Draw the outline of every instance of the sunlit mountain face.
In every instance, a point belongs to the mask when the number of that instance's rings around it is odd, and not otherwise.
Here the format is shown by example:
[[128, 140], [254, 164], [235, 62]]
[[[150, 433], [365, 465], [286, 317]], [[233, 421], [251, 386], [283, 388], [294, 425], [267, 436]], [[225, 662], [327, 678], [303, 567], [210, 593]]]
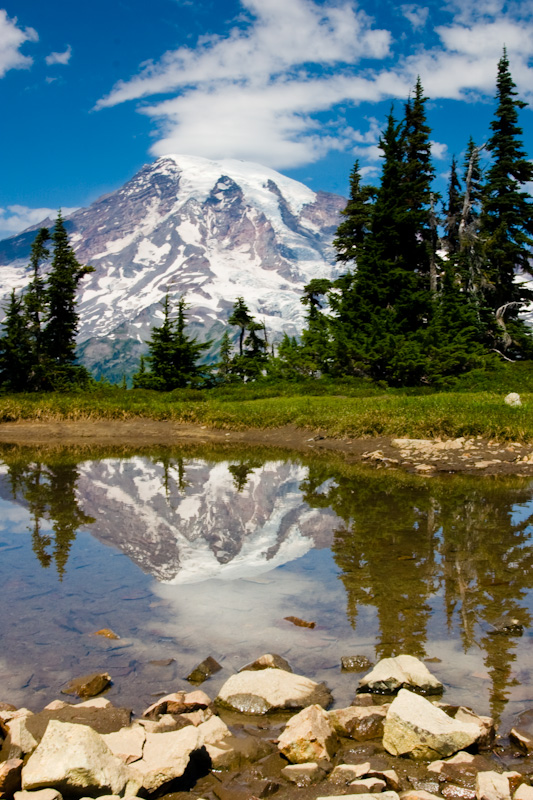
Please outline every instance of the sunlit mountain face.
[[[79, 261], [93, 266], [95, 271], [83, 280], [79, 295], [80, 324], [78, 342], [81, 361], [96, 373], [117, 379], [137, 369], [139, 356], [154, 324], [158, 324], [162, 315], [160, 304], [166, 292], [175, 302], [183, 294], [189, 306], [190, 331], [202, 339], [213, 339], [212, 358], [218, 351], [218, 344], [235, 299], [241, 295], [258, 321], [265, 322], [269, 342], [279, 340], [284, 332], [294, 336], [302, 329], [304, 308], [300, 302], [303, 287], [313, 278], [335, 278], [339, 273], [331, 243], [346, 201], [340, 196], [316, 191], [261, 165], [235, 160], [211, 161], [200, 157], [166, 156], [143, 168], [125, 186], [67, 217], [67, 227]], [[0, 242], [0, 293], [5, 296], [14, 288], [21, 290], [30, 277], [26, 266], [36, 229]], [[53, 220], [44, 220], [42, 225], [53, 226]]]

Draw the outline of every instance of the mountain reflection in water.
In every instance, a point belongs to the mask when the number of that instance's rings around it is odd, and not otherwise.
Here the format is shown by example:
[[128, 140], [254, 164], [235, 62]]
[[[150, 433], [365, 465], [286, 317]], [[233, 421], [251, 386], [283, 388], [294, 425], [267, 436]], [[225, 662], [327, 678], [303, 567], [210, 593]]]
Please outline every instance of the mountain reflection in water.
[[[515, 700], [533, 696], [529, 649], [533, 589], [532, 486], [526, 479], [424, 478], [312, 461], [279, 460], [239, 454], [191, 458], [169, 450], [156, 455], [78, 460], [75, 454], [23, 454], [5, 450], [0, 495], [26, 508], [33, 550], [41, 566], [55, 570], [58, 578], [67, 582], [76, 531], [84, 528], [103, 545], [101, 559], [110, 547], [127, 555], [131, 562], [156, 579], [145, 605], [144, 629], [127, 622], [127, 612], [115, 609], [123, 629], [131, 624], [134, 649], [133, 672], [143, 660], [142, 647], [152, 652], [155, 644], [169, 642], [193, 661], [202, 659], [210, 650], [227, 655], [230, 664], [278, 647], [285, 650], [297, 671], [311, 671], [313, 657], [324, 673], [311, 676], [334, 683], [340, 657], [358, 647], [376, 658], [406, 653], [458, 661], [461, 651], [463, 692], [477, 682], [487, 686], [491, 714], [500, 718], [513, 691]], [[318, 621], [317, 632], [295, 632], [282, 617], [295, 612]], [[102, 609], [85, 626], [102, 627]], [[455, 664], [442, 666], [453, 684]], [[80, 599], [85, 588], [78, 580]], [[340, 608], [344, 594], [346, 614]]]

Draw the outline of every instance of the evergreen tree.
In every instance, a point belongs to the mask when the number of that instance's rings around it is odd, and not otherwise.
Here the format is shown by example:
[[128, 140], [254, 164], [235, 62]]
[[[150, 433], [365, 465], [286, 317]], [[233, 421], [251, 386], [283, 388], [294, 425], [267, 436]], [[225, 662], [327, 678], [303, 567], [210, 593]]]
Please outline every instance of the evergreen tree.
[[12, 290], [8, 304], [4, 309], [5, 315], [3, 323], [3, 335], [0, 341], [0, 386], [4, 391], [13, 392], [28, 391], [28, 376], [31, 369], [32, 361], [31, 342], [26, 325], [22, 299], [16, 296], [15, 291]]
[[235, 302], [227, 324], [239, 327], [240, 331], [239, 336], [239, 356], [243, 357], [243, 349], [245, 333], [249, 325], [252, 321], [249, 310], [243, 298], [242, 297], [238, 297]]
[[24, 296], [24, 306], [31, 349], [31, 368], [28, 378], [28, 388], [38, 390], [44, 386], [46, 381], [46, 370], [45, 357], [43, 352], [42, 337], [43, 333], [42, 328], [43, 318], [46, 312], [46, 284], [41, 272], [41, 264], [49, 258], [50, 252], [46, 245], [50, 238], [50, 234], [47, 228], [41, 228], [38, 233], [32, 245], [30, 260], [30, 266], [32, 277]]
[[[171, 391], [177, 388], [182, 388], [199, 381], [205, 369], [200, 367], [198, 362], [204, 351], [210, 347], [211, 342], [200, 343], [186, 334], [186, 302], [182, 296], [178, 302], [178, 313], [175, 322], [171, 318], [170, 300], [167, 293], [162, 303], [163, 311], [163, 322], [161, 326], [153, 328], [148, 343], [148, 356], [141, 358], [139, 371], [133, 376], [133, 388], [148, 388], [163, 391]], [[148, 372], [145, 366], [146, 361], [150, 367]]]
[[460, 246], [459, 231], [463, 206], [463, 196], [461, 190], [461, 186], [457, 172], [457, 163], [454, 155], [451, 164], [447, 196], [447, 203], [445, 209], [445, 217], [443, 243], [449, 256], [451, 256], [458, 252]]
[[78, 327], [78, 314], [76, 308], [76, 294], [79, 283], [86, 274], [94, 271], [92, 267], [82, 266], [77, 260], [73, 250], [69, 243], [68, 236], [61, 213], [59, 211], [52, 236], [54, 251], [46, 288], [47, 316], [42, 336], [42, 345], [46, 354], [49, 372], [48, 378], [55, 387], [65, 381], [69, 382], [87, 379], [87, 373], [83, 368], [75, 366], [76, 356], [76, 335]]
[[361, 178], [359, 166], [357, 159], [350, 174], [350, 194], [348, 202], [345, 208], [341, 213], [345, 218], [337, 228], [336, 237], [333, 241], [333, 245], [337, 252], [336, 260], [344, 263], [356, 261], [358, 248], [362, 245], [370, 229], [372, 205], [376, 195], [375, 187], [368, 185], [361, 185]]
[[487, 148], [493, 159], [488, 170], [483, 195], [481, 226], [490, 283], [485, 292], [492, 309], [500, 314], [500, 321], [516, 319], [522, 303], [533, 299], [533, 292], [515, 281], [515, 271], [531, 274], [531, 250], [533, 243], [533, 204], [524, 184], [533, 179], [533, 166], [527, 158], [522, 142], [522, 130], [518, 123], [518, 112], [527, 105], [518, 98], [510, 72], [506, 50], [498, 63], [497, 88], [497, 108], [491, 125], [492, 135], [487, 144]]
[[228, 329], [226, 328], [221, 340], [219, 352], [219, 360], [217, 364], [217, 374], [218, 380], [222, 383], [226, 383], [230, 381], [232, 368], [232, 353], [233, 349], [230, 335]]

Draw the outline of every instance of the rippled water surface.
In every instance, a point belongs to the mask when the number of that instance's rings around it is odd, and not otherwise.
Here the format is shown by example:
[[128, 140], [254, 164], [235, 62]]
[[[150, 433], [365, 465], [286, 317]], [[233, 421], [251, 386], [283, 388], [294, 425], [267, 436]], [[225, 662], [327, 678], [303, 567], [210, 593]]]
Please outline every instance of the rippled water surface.
[[[361, 469], [327, 461], [282, 460], [272, 454], [168, 450], [126, 457], [112, 454], [90, 459], [70, 451], [56, 453], [5, 448], [0, 454], [0, 564], [1, 606], [0, 699], [40, 710], [73, 677], [104, 668], [114, 679], [108, 698], [141, 711], [156, 694], [187, 687], [185, 676], [209, 654], [224, 668], [203, 686], [212, 697], [230, 674], [265, 651], [284, 655], [296, 671], [328, 683], [339, 706], [352, 702], [358, 675], [340, 672], [340, 656], [362, 654], [374, 660], [403, 652], [434, 660], [429, 666], [446, 685], [446, 700], [473, 706], [480, 713], [491, 713], [508, 725], [515, 714], [533, 705], [532, 611], [533, 607], [533, 484], [530, 479], [428, 478]], [[317, 623], [314, 629], [296, 627], [284, 619], [290, 614]], [[106, 627], [121, 637], [112, 641], [93, 634]]]

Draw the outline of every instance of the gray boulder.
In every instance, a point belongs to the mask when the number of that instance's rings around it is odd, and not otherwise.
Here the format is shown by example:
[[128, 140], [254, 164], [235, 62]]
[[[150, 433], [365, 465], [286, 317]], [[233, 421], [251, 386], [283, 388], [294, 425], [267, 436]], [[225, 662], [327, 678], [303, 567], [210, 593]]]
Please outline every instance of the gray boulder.
[[414, 689], [422, 694], [437, 694], [442, 692], [443, 685], [427, 668], [419, 659], [409, 655], [402, 655], [392, 658], [386, 658], [379, 661], [371, 671], [360, 680], [358, 691], [365, 691], [383, 694], [393, 694], [404, 688]]
[[480, 734], [478, 725], [454, 720], [443, 711], [424, 698], [403, 688], [390, 706], [385, 720], [383, 743], [386, 750], [393, 755], [408, 756], [415, 759], [433, 759], [449, 756], [473, 744], [478, 738]]
[[305, 677], [274, 668], [268, 668], [257, 671], [244, 671], [230, 677], [222, 687], [216, 700], [219, 704], [242, 713], [253, 714], [263, 714], [282, 709], [296, 709], [315, 704], [326, 706], [331, 702], [331, 694], [325, 685], [317, 683]]

